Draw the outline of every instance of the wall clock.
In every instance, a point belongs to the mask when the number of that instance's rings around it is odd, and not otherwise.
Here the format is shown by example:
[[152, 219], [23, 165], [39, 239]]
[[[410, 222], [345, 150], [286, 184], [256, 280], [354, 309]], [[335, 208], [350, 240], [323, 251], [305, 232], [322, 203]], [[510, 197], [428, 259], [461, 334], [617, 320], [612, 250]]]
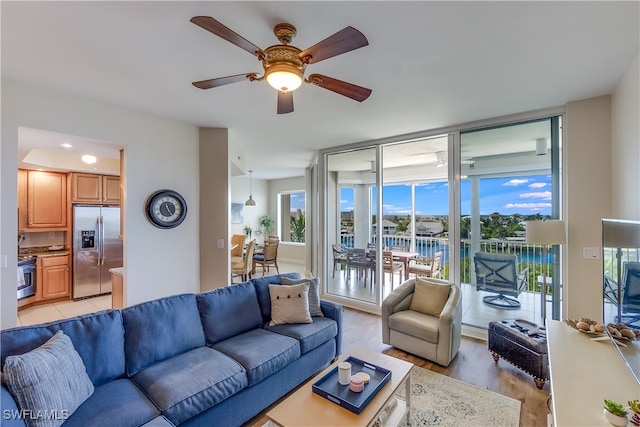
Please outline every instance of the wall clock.
[[148, 219], [153, 225], [159, 228], [166, 229], [174, 228], [182, 223], [186, 217], [187, 207], [185, 200], [180, 194], [172, 190], [163, 189], [152, 193], [147, 199], [145, 205], [145, 212]]

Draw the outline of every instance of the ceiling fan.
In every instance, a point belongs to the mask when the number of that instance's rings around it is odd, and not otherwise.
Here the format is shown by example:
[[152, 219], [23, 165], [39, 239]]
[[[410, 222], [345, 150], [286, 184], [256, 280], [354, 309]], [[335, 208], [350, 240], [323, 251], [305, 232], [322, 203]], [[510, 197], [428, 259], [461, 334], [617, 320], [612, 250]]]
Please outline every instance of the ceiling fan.
[[289, 44], [297, 32], [295, 27], [288, 23], [277, 24], [274, 28], [274, 34], [281, 44], [271, 46], [263, 50], [211, 17], [197, 16], [189, 20], [194, 24], [255, 55], [262, 64], [264, 72], [261, 77], [258, 73], [253, 72], [193, 82], [194, 86], [201, 89], [208, 89], [245, 80], [254, 81], [265, 80], [278, 91], [277, 114], [293, 113], [293, 93], [303, 82], [312, 84], [361, 102], [368, 98], [372, 90], [320, 74], [312, 74], [306, 79], [304, 75], [306, 66], [368, 45], [366, 37], [359, 31], [349, 26], [314, 45], [304, 51]]
[[[444, 167], [448, 165], [448, 153], [445, 151], [438, 151], [430, 154], [431, 159], [424, 164], [430, 165], [434, 165], [438, 168]], [[461, 159], [461, 165], [474, 165], [474, 159]]]

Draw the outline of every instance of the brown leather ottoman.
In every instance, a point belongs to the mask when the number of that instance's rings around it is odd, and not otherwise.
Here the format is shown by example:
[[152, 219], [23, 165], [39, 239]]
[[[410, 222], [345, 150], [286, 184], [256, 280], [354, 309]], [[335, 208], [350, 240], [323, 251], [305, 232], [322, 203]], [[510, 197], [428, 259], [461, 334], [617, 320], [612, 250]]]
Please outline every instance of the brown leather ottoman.
[[540, 390], [549, 378], [548, 358], [545, 328], [523, 320], [509, 319], [511, 320], [494, 321], [489, 323], [488, 342], [488, 348], [497, 364], [500, 357], [525, 372], [533, 376], [536, 385]]

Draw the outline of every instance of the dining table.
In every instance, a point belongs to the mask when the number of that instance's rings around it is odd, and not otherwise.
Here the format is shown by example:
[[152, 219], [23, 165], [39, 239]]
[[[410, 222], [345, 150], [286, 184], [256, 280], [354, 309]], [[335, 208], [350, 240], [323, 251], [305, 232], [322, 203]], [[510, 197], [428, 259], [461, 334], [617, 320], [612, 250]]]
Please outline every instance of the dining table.
[[394, 260], [403, 262], [404, 268], [404, 279], [407, 280], [409, 279], [409, 273], [408, 269], [410, 260], [417, 258], [420, 254], [417, 252], [395, 251], [391, 251], [393, 259]]
[[[385, 251], [387, 252], [391, 252], [394, 261], [400, 261], [403, 263], [404, 271], [404, 279], [407, 280], [409, 279], [409, 274], [408, 269], [410, 260], [417, 258], [421, 255], [417, 252], [412, 252], [397, 250]], [[369, 250], [367, 248], [367, 253]]]

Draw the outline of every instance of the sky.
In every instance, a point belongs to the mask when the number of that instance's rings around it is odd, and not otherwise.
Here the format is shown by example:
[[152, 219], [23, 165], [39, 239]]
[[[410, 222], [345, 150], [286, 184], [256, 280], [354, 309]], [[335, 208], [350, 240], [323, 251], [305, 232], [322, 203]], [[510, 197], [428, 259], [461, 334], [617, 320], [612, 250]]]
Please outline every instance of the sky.
[[297, 209], [300, 209], [303, 213], [305, 210], [305, 192], [298, 192], [294, 193], [290, 193], [290, 205], [291, 211], [297, 211]]
[[[551, 215], [551, 175], [536, 175], [534, 176], [516, 176], [501, 178], [489, 178], [480, 180], [480, 215], [486, 215], [496, 212], [505, 215], [519, 214], [530, 215], [538, 213], [542, 215]], [[436, 182], [416, 185], [416, 215], [448, 215], [448, 184], [444, 182]], [[410, 186], [405, 185], [384, 186], [383, 197], [383, 215], [409, 215], [411, 211]], [[471, 214], [470, 180], [462, 180], [461, 185], [461, 191], [462, 197], [461, 212], [463, 216]], [[348, 211], [353, 210], [353, 191], [341, 191], [341, 211]]]

